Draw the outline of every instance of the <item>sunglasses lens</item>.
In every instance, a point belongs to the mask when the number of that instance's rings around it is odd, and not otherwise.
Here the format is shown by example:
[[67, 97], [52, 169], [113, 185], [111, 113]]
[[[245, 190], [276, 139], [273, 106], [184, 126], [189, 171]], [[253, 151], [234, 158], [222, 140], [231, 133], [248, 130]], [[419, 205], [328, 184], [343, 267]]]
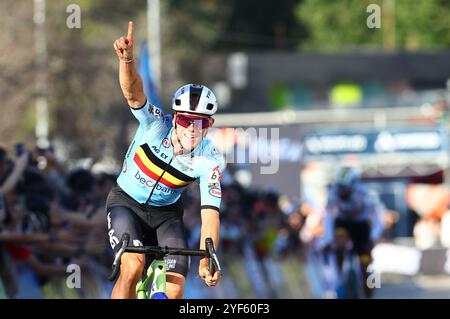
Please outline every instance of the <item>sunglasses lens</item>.
[[181, 115], [177, 115], [177, 119], [176, 120], [177, 124], [181, 125], [182, 127], [186, 128], [190, 125], [190, 121], [189, 118], [186, 117]]
[[202, 119], [201, 120], [201, 124], [197, 124], [200, 125], [201, 125], [202, 130], [203, 129], [209, 127], [209, 119], [205, 118], [204, 118]]
[[186, 128], [192, 123], [194, 124], [194, 127], [199, 128], [201, 127], [202, 129], [206, 128], [210, 126], [210, 118], [206, 118], [190, 117], [182, 115], [177, 115], [177, 119], [176, 122], [183, 127]]

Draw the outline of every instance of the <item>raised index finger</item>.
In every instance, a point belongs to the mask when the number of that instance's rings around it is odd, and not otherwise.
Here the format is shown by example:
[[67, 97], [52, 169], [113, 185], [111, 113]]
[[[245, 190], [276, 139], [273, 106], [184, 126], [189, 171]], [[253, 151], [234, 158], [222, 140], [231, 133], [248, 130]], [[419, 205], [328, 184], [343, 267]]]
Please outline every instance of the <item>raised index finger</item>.
[[128, 31], [127, 38], [128, 40], [132, 40], [133, 36], [133, 22], [131, 21], [129, 21], [128, 27]]

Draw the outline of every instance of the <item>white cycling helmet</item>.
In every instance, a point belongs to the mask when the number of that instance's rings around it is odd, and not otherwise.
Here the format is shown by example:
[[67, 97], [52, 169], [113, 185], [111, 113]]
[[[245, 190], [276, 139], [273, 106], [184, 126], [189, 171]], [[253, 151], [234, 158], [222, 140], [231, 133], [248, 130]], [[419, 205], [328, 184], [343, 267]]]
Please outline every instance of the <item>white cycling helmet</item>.
[[182, 112], [186, 112], [205, 115], [211, 116], [215, 114], [217, 110], [218, 106], [217, 100], [213, 92], [208, 88], [206, 86], [194, 84], [185, 85], [178, 89], [174, 95], [172, 102], [172, 106], [173, 110]]

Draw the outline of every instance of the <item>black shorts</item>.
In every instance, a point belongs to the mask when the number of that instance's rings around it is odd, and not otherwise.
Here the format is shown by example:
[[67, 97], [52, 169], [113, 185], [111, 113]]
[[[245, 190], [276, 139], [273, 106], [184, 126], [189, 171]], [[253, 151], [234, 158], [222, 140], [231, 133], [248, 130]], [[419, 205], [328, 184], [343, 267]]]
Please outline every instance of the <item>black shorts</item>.
[[372, 247], [372, 243], [370, 239], [370, 234], [371, 230], [369, 222], [365, 221], [349, 221], [337, 218], [334, 225], [334, 229], [340, 228], [344, 228], [348, 232], [351, 239], [353, 243], [353, 248], [357, 254], [361, 255], [364, 254], [370, 254]]
[[[137, 202], [127, 194], [119, 187], [119, 186], [115, 186], [110, 192], [107, 199], [106, 207], [108, 226], [108, 233], [111, 247], [115, 250], [118, 249], [118, 244], [122, 236], [126, 231], [130, 236], [130, 246], [164, 246], [180, 248], [187, 248], [187, 242], [184, 230], [183, 221], [183, 208], [181, 200], [171, 205], [159, 207], [141, 204]], [[168, 272], [173, 272], [181, 274], [186, 277], [189, 269], [189, 264], [190, 260], [188, 256], [174, 256], [170, 255], [165, 258]], [[146, 270], [154, 258], [151, 256], [146, 256]]]

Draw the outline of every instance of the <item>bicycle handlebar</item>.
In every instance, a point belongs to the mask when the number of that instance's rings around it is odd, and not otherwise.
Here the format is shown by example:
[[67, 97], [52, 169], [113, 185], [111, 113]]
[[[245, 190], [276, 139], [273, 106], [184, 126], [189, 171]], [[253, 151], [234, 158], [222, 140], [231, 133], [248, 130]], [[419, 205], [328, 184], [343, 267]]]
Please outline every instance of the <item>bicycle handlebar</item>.
[[111, 274], [108, 279], [110, 280], [108, 281], [113, 281], [116, 279], [120, 266], [121, 257], [129, 243], [130, 237], [128, 233], [124, 233], [121, 240], [121, 246], [117, 253], [116, 252], [115, 258], [113, 262], [112, 269], [113, 269]]
[[216, 252], [214, 248], [213, 240], [210, 238], [206, 238], [205, 241], [205, 246], [208, 253], [209, 261], [209, 269], [210, 273], [214, 274], [215, 271], [222, 272], [221, 268]]
[[134, 247], [127, 247], [124, 252], [137, 253], [147, 254], [159, 256], [160, 255], [164, 256], [167, 255], [181, 255], [202, 256], [208, 256], [208, 252], [205, 250], [199, 250], [179, 248], [172, 248], [165, 246], [166, 247], [154, 246], [138, 246]]
[[199, 256], [209, 257], [209, 270], [213, 275], [215, 271], [222, 272], [222, 270], [211, 238], [205, 238], [205, 250], [197, 249], [175, 248], [155, 246], [140, 246], [134, 247], [128, 246], [130, 239], [129, 233], [124, 233], [120, 242], [121, 246], [115, 255], [114, 261], [112, 265], [112, 274], [107, 278], [111, 281], [114, 281], [119, 273], [121, 257], [124, 252], [150, 254], [162, 258], [167, 255], [176, 255]]

